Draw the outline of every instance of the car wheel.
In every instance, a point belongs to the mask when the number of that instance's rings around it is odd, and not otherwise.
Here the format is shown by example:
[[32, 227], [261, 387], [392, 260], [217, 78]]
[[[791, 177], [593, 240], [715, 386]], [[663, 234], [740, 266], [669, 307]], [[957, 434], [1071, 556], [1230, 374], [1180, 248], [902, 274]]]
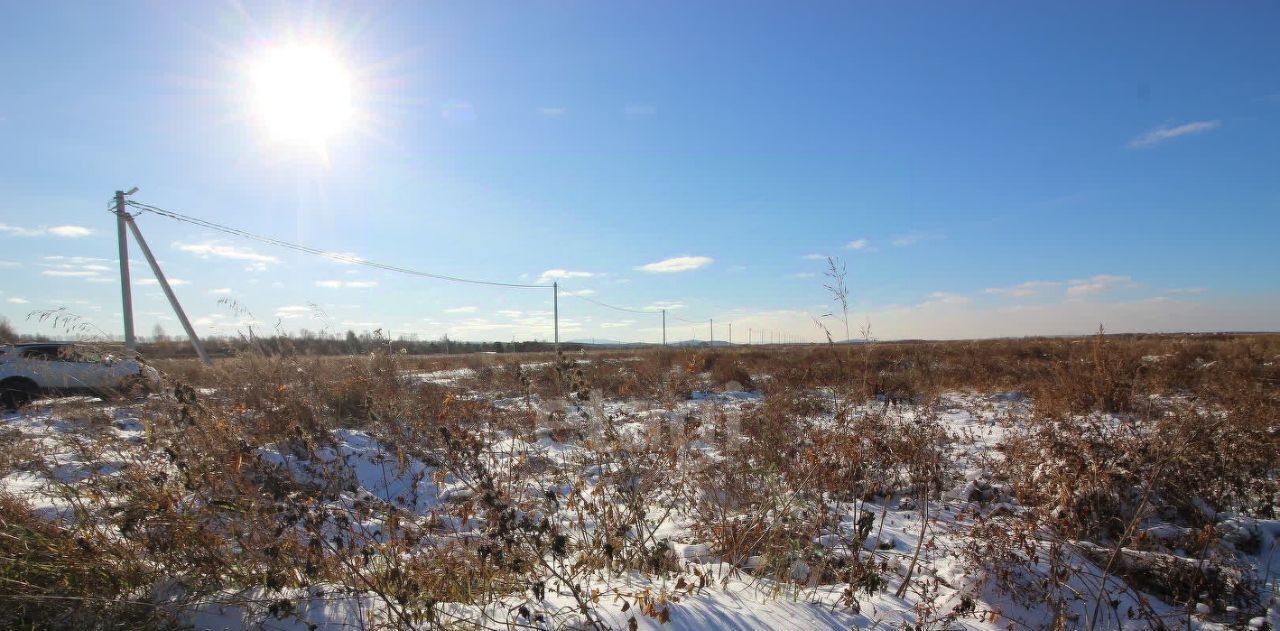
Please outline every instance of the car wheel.
[[28, 404], [35, 399], [39, 391], [35, 383], [27, 379], [10, 379], [0, 383], [0, 404], [7, 408], [15, 411]]

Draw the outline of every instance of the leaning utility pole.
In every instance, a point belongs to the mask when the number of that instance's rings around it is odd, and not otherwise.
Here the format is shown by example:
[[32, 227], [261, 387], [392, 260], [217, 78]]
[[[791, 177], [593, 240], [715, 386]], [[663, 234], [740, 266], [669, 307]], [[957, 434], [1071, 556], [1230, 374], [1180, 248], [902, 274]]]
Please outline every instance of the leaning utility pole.
[[122, 306], [124, 329], [124, 343], [127, 354], [133, 354], [136, 350], [136, 342], [134, 330], [130, 275], [128, 256], [128, 241], [126, 229], [125, 192], [118, 190], [115, 194], [115, 212], [117, 219], [118, 252], [121, 280]]
[[210, 360], [200, 340], [194, 330], [171, 287], [132, 217], [126, 214], [125, 220], [150, 266], [188, 337], [197, 355], [203, 364], [209, 364]]

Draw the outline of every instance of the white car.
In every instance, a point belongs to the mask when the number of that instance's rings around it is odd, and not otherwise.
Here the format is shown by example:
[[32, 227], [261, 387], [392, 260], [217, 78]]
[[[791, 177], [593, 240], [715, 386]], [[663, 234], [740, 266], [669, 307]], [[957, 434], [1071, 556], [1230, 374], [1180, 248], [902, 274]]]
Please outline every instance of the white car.
[[134, 359], [126, 359], [83, 344], [63, 342], [29, 343], [0, 346], [0, 404], [15, 409], [43, 394], [91, 394], [124, 393], [158, 390], [160, 386], [160, 375], [154, 368]]

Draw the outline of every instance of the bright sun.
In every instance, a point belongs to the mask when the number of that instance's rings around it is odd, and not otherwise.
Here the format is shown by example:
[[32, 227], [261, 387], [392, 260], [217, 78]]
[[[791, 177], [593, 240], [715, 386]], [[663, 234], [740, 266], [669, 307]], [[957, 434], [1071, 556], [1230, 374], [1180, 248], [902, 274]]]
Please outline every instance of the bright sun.
[[252, 114], [264, 128], [271, 141], [301, 145], [323, 152], [331, 140], [348, 126], [354, 113], [352, 77], [331, 50], [321, 46], [289, 45], [266, 49], [254, 60], [250, 68]]

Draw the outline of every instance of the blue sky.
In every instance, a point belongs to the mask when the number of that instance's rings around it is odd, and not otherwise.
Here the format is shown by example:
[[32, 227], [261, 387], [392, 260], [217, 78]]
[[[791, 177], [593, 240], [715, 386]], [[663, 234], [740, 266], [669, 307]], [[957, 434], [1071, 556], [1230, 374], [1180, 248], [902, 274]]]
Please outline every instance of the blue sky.
[[[114, 190], [139, 186], [135, 200], [308, 245], [430, 272], [521, 283], [561, 274], [565, 290], [632, 309], [671, 305], [671, 340], [707, 333], [673, 319], [733, 321], [736, 342], [763, 328], [815, 339], [814, 317], [831, 310], [818, 254], [839, 256], [848, 268], [853, 332], [869, 319], [875, 338], [942, 338], [1117, 331], [1280, 329], [1280, 176], [1279, 6], [1273, 3], [836, 3], [678, 2], [360, 3], [152, 3], [13, 4], [0, 31], [0, 140], [0, 313], [24, 331], [48, 330], [28, 314], [64, 306], [112, 335], [120, 329], [113, 218], [104, 211]], [[218, 302], [234, 298], [261, 327], [370, 330], [471, 339], [550, 338], [550, 292], [455, 285], [308, 257], [145, 214], [137, 219], [201, 334], [232, 334], [250, 318]], [[250, 71], [259, 55], [283, 42], [315, 43], [330, 51], [352, 75], [354, 119], [322, 148], [277, 142], [251, 112]], [[616, 312], [567, 296], [561, 301], [562, 337], [657, 340], [659, 316]], [[138, 332], [180, 330], [134, 248]], [[688, 256], [684, 271], [647, 272], [646, 265]]]

